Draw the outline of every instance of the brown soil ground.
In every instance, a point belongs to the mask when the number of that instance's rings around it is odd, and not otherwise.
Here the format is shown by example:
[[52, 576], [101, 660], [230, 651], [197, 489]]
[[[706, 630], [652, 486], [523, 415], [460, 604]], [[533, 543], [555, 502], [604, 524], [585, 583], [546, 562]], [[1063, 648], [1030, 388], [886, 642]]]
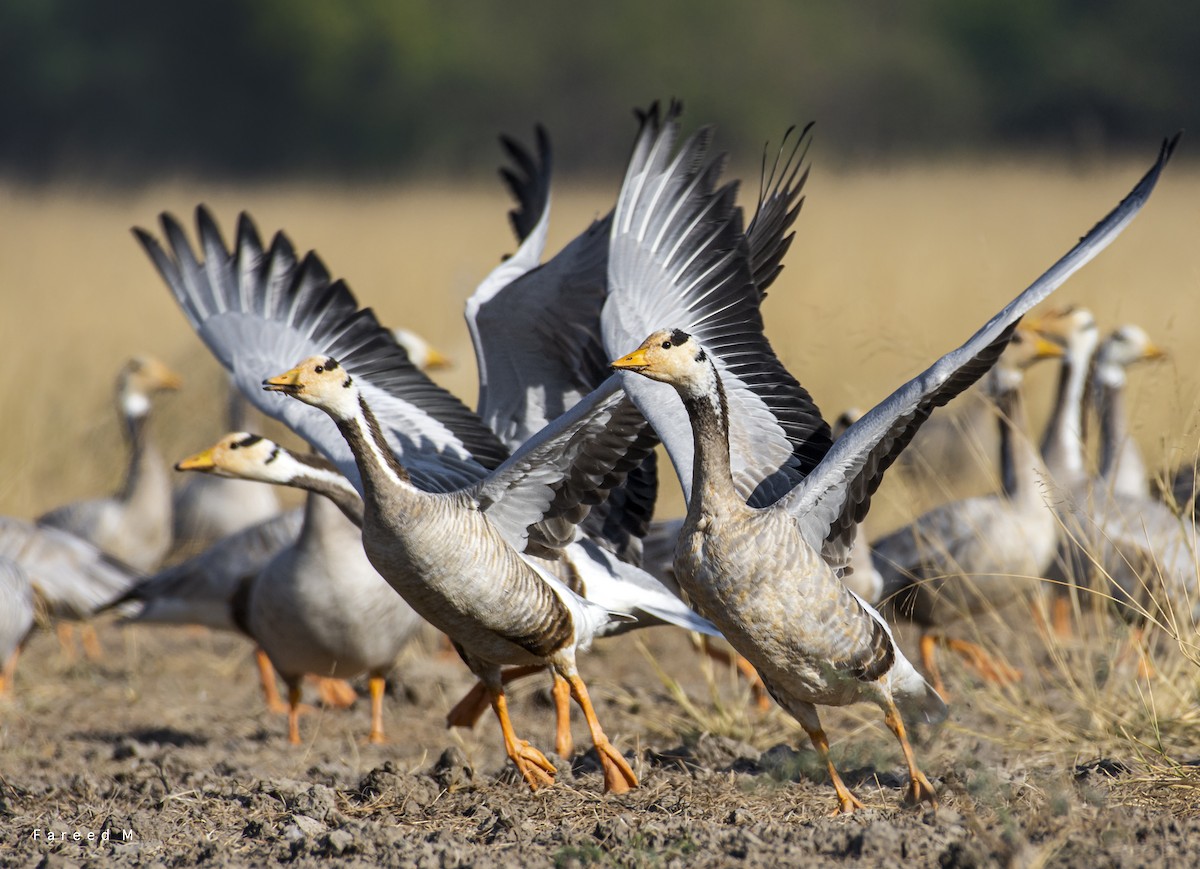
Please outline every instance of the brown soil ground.
[[[582, 665], [608, 733], [631, 760], [643, 786], [625, 796], [604, 796], [598, 768], [584, 745], [559, 765], [558, 784], [531, 794], [507, 765], [490, 715], [471, 732], [445, 730], [444, 712], [471, 683], [465, 668], [427, 637], [402, 657], [390, 685], [386, 716], [391, 745], [363, 745], [370, 717], [365, 697], [349, 710], [318, 710], [302, 719], [302, 746], [287, 745], [285, 720], [264, 710], [247, 644], [238, 637], [181, 629], [126, 627], [100, 625], [107, 656], [101, 663], [69, 663], [50, 632], [34, 635], [22, 660], [14, 696], [0, 706], [0, 864], [35, 866], [319, 864], [332, 858], [349, 865], [428, 866], [651, 866], [906, 865], [917, 866], [1056, 865], [1088, 867], [1200, 864], [1200, 781], [1194, 761], [1164, 765], [1136, 747], [1152, 733], [1110, 742], [1109, 754], [1091, 753], [1070, 735], [1038, 744], [1036, 721], [1005, 721], [996, 690], [978, 687], [954, 662], [946, 667], [960, 695], [947, 725], [917, 735], [917, 757], [941, 794], [938, 810], [902, 808], [903, 762], [873, 707], [824, 713], [837, 762], [868, 809], [851, 817], [829, 818], [834, 795], [802, 734], [779, 710], [752, 712], [746, 687], [696, 655], [686, 634], [665, 627], [598, 644]], [[520, 733], [542, 747], [552, 744], [553, 716], [546, 687], [535, 679], [513, 687], [514, 718]], [[107, 842], [73, 841], [74, 832], [111, 835]]]

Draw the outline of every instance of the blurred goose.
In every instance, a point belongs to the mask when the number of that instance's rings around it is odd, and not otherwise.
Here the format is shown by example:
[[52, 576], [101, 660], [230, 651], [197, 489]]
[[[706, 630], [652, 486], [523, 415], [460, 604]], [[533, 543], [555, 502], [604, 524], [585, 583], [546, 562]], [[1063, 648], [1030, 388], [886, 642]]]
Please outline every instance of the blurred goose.
[[[241, 531], [225, 536], [199, 554], [139, 581], [104, 609], [137, 605], [129, 620], [139, 623], [201, 625], [212, 629], [246, 634], [244, 610], [250, 585], [270, 560], [280, 551], [296, 543], [303, 521], [303, 509], [285, 511]], [[255, 654], [265, 703], [272, 712], [287, 712], [288, 708], [279, 697], [271, 664], [265, 652], [258, 648]], [[339, 699], [326, 692], [322, 699], [332, 703]]]
[[19, 563], [7, 557], [0, 557], [0, 697], [10, 693], [20, 649], [34, 625], [34, 592], [27, 576]]
[[232, 433], [212, 447], [178, 463], [176, 468], [228, 475], [241, 479], [295, 486], [310, 490], [298, 539], [274, 555], [245, 589], [239, 623], [264, 651], [288, 687], [290, 742], [300, 743], [298, 720], [302, 677], [306, 674], [348, 678], [367, 672], [372, 703], [372, 723], [368, 742], [384, 743], [382, 704], [386, 673], [421, 623], [420, 617], [389, 586], [366, 559], [361, 542], [362, 502], [354, 488], [324, 459], [292, 453], [254, 434]]
[[1099, 475], [1102, 480], [1115, 494], [1142, 499], [1149, 494], [1149, 477], [1144, 460], [1128, 426], [1128, 418], [1124, 403], [1124, 392], [1128, 367], [1142, 361], [1161, 360], [1167, 354], [1152, 342], [1144, 329], [1132, 324], [1127, 324], [1117, 329], [1101, 342], [1095, 354], [1092, 379], [1093, 401], [1100, 423]]
[[[429, 371], [448, 367], [451, 363], [450, 358], [441, 352], [422, 336], [411, 330], [403, 328], [393, 328], [392, 334], [397, 344], [403, 348], [414, 365], [422, 370]], [[232, 430], [243, 426], [231, 426]]]
[[[868, 413], [839, 439], [811, 472], [769, 506], [756, 507], [746, 502], [754, 480], [738, 480], [735, 459], [742, 450], [762, 453], [763, 440], [735, 440], [731, 436], [742, 409], [739, 383], [720, 370], [703, 341], [680, 330], [666, 329], [651, 334], [637, 350], [613, 362], [615, 368], [674, 388], [683, 405], [657, 401], [658, 417], [683, 412], [691, 451], [672, 443], [681, 426], [653, 421], [672, 457], [688, 500], [688, 515], [675, 555], [677, 577], [695, 604], [756, 667], [773, 696], [803, 725], [826, 764], [844, 813], [862, 806], [833, 768], [815, 707], [869, 700], [880, 705], [903, 750], [910, 775], [908, 799], [936, 801], [933, 788], [915, 764], [900, 712], [931, 722], [945, 717], [945, 704], [899, 651], [883, 618], [839, 581], [837, 570], [845, 565], [857, 522], [863, 518], [883, 473], [932, 411], [986, 373], [1006, 346], [1020, 317], [1112, 241], [1143, 205], [1176, 143], [1164, 143], [1158, 161], [1126, 199], [1062, 259], [958, 349], [951, 352]], [[711, 266], [732, 272], [744, 267], [735, 247]], [[621, 199], [616, 224], [635, 219], [638, 198]], [[758, 418], [765, 435], [774, 420]], [[657, 188], [648, 183], [644, 195], [653, 198]]]
[[1040, 447], [1046, 468], [1055, 484], [1061, 489], [1068, 490], [1085, 484], [1089, 476], [1083, 445], [1085, 432], [1086, 388], [1091, 361], [1099, 342], [1099, 331], [1091, 311], [1076, 305], [1048, 311], [1026, 323], [1028, 327], [1064, 345], [1054, 403], [1042, 439]]
[[939, 694], [946, 696], [945, 686], [933, 652], [938, 641], [971, 660], [985, 677], [1004, 682], [1020, 675], [975, 644], [934, 632], [966, 616], [1002, 608], [1018, 598], [1022, 587], [1041, 577], [1054, 556], [1058, 535], [1058, 523], [1044, 496], [1045, 468], [1028, 432], [1024, 404], [1019, 391], [1025, 368], [1039, 360], [1063, 356], [1060, 346], [1019, 328], [987, 378], [988, 392], [997, 404], [1002, 492], [948, 503], [928, 512], [909, 525], [873, 543], [874, 562], [882, 576], [882, 591], [874, 601], [886, 618], [903, 618], [919, 625], [922, 664]]
[[[56, 625], [64, 648], [74, 655], [69, 622], [89, 619], [108, 602], [134, 584], [138, 578], [137, 573], [101, 551], [94, 545], [67, 532], [10, 517], [0, 517], [0, 560], [12, 562], [36, 595], [40, 608]], [[85, 637], [85, 649], [94, 658], [98, 651], [93, 635]]]
[[[271, 519], [280, 512], [281, 507], [274, 489], [247, 481], [204, 474], [190, 475], [184, 483], [175, 489], [173, 497], [174, 537], [175, 545], [190, 547], [192, 551]], [[227, 430], [240, 431], [248, 428], [248, 405], [235, 386], [230, 383], [227, 402]]]
[[160, 362], [150, 357], [140, 356], [129, 360], [120, 372], [117, 384], [118, 405], [129, 446], [129, 464], [122, 490], [112, 497], [72, 503], [47, 512], [38, 518], [37, 524], [66, 531], [91, 542], [120, 561], [142, 571], [152, 570], [159, 564], [171, 545], [172, 525], [172, 496], [169, 478], [161, 455], [149, 436], [148, 427], [153, 395], [159, 391], [178, 389], [180, 378]]

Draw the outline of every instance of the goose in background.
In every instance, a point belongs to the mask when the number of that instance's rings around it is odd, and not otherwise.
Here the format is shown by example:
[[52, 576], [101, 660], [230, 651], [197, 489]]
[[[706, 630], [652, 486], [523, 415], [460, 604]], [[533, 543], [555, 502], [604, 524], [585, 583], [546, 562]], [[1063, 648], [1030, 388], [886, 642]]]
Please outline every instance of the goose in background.
[[[0, 517], [0, 559], [12, 563], [36, 596], [39, 608], [55, 625], [61, 644], [69, 656], [75, 653], [70, 622], [90, 619], [108, 602], [137, 582], [139, 575], [129, 567], [121, 564], [89, 542], [59, 529], [40, 526], [14, 517]], [[84, 649], [92, 659], [99, 655], [94, 632], [84, 632]]]
[[21, 647], [34, 626], [35, 605], [34, 592], [29, 580], [19, 563], [7, 557], [0, 557], [0, 697], [10, 694]]
[[275, 554], [238, 594], [234, 614], [238, 624], [263, 650], [288, 687], [289, 742], [300, 743], [298, 722], [302, 679], [307, 674], [344, 679], [367, 673], [372, 706], [371, 743], [385, 743], [382, 712], [385, 678], [399, 654], [421, 625], [421, 619], [373, 568], [364, 553], [359, 529], [363, 514], [362, 499], [344, 477], [323, 458], [298, 455], [256, 435], [233, 432], [212, 447], [177, 463], [177, 468], [232, 476], [241, 479], [309, 489], [298, 539]]
[[66, 531], [92, 543], [121, 562], [143, 572], [155, 569], [170, 549], [172, 534], [172, 493], [168, 472], [161, 454], [151, 438], [148, 429], [154, 395], [160, 391], [178, 389], [180, 378], [162, 363], [148, 356], [131, 358], [123, 367], [117, 379], [117, 399], [129, 452], [128, 468], [121, 490], [111, 497], [71, 503], [47, 512], [36, 519], [39, 525]]
[[1127, 324], [1115, 330], [1101, 342], [1095, 354], [1091, 380], [1092, 402], [1098, 416], [1100, 432], [1099, 477], [1116, 495], [1145, 499], [1150, 491], [1148, 471], [1140, 450], [1129, 428], [1124, 396], [1128, 368], [1138, 362], [1162, 360], [1167, 354], [1153, 343], [1145, 331], [1137, 325]]
[[959, 620], [1003, 608], [1020, 598], [1022, 589], [1040, 580], [1055, 554], [1058, 537], [1058, 521], [1045, 499], [1045, 468], [1029, 433], [1020, 388], [1025, 370], [1039, 360], [1063, 356], [1059, 345], [1019, 328], [985, 381], [998, 415], [1001, 492], [945, 503], [871, 545], [874, 563], [882, 578], [881, 594], [873, 599], [865, 595], [889, 621], [898, 618], [915, 623], [921, 630], [919, 645], [923, 668], [940, 695], [948, 696], [935, 656], [935, 646], [939, 643], [962, 655], [987, 679], [1009, 682], [1021, 675], [975, 643], [945, 635], [941, 630]]
[[[274, 489], [247, 481], [204, 474], [191, 475], [173, 491], [173, 537], [175, 546], [186, 551], [195, 552], [212, 545], [217, 541], [269, 520], [280, 512], [281, 505]], [[248, 429], [249, 406], [236, 387], [230, 384], [228, 389], [226, 418], [228, 431], [243, 431]]]
[[[425, 338], [412, 330], [401, 328], [393, 328], [391, 332], [397, 344], [404, 349], [413, 365], [424, 371], [438, 370], [449, 367], [452, 363], [450, 358], [435, 347]], [[231, 430], [238, 430], [245, 426], [231, 426]]]
[[[668, 404], [665, 398], [638, 403], [663, 438], [685, 491], [689, 511], [676, 553], [676, 574], [692, 601], [755, 666], [774, 697], [801, 723], [827, 766], [843, 813], [862, 806], [841, 780], [831, 761], [815, 705], [843, 705], [861, 700], [877, 702], [902, 748], [909, 771], [908, 799], [936, 801], [934, 789], [916, 766], [900, 714], [935, 722], [945, 716], [945, 704], [902, 655], [882, 617], [841, 583], [837, 571], [845, 566], [858, 522], [863, 518], [883, 473], [931, 412], [985, 374], [1005, 348], [1019, 319], [1115, 238], [1143, 206], [1176, 142], [1163, 145], [1158, 161], [1123, 202], [1047, 272], [958, 349], [951, 352], [868, 413], [831, 447], [815, 468], [768, 506], [756, 507], [745, 498], [752, 481], [739, 482], [734, 458], [744, 448], [764, 453], [765, 438], [743, 442], [731, 436], [742, 409], [733, 401], [737, 384], [717, 366], [703, 340], [671, 327], [651, 334], [638, 349], [612, 363], [621, 372], [674, 389], [683, 403]], [[735, 245], [726, 244], [724, 256], [704, 265], [732, 272], [744, 267]], [[637, 218], [637, 199], [618, 204], [617, 225]], [[663, 417], [684, 413], [685, 429]], [[687, 451], [672, 441], [679, 433], [688, 438]], [[658, 187], [647, 182], [644, 194], [652, 200]], [[760, 428], [773, 420], [758, 418]]]

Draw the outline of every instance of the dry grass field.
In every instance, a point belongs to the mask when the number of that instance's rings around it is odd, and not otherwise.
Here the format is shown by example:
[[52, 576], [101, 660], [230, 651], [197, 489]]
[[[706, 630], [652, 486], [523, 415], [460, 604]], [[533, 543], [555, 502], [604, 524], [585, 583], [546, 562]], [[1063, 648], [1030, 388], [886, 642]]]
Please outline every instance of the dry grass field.
[[[35, 636], [16, 681], [17, 696], [0, 706], [0, 841], [19, 846], [13, 862], [34, 865], [45, 855], [97, 865], [114, 854], [135, 863], [300, 861], [335, 854], [371, 862], [692, 865], [910, 861], [916, 865], [1084, 865], [1195, 864], [1200, 836], [1200, 663], [1193, 636], [1158, 642], [1155, 678], [1141, 679], [1116, 656], [1127, 631], [1098, 608], [1070, 643], [1047, 640], [1029, 624], [1028, 610], [1008, 610], [973, 627], [1027, 674], [1016, 686], [985, 686], [950, 664], [957, 689], [950, 722], [923, 737], [917, 751], [944, 795], [939, 813], [898, 812], [898, 759], [874, 709], [864, 707], [827, 716], [836, 756], [872, 809], [849, 822], [821, 817], [834, 803], [799, 729], [777, 709], [762, 717], [744, 708], [744, 689], [693, 659], [686, 639], [658, 629], [645, 642], [601, 649], [583, 665], [647, 787], [621, 799], [598, 800], [599, 778], [585, 763], [563, 785], [532, 798], [511, 784], [490, 721], [469, 735], [447, 735], [438, 722], [453, 694], [468, 684], [464, 669], [414, 651], [398, 669], [388, 728], [411, 738], [383, 749], [355, 744], [365, 713], [324, 713], [301, 753], [285, 750], [282, 723], [260, 711], [241, 640], [107, 625], [102, 635], [115, 656], [99, 668], [65, 663], [48, 634]], [[133, 224], [152, 228], [162, 209], [189, 219], [196, 202], [208, 203], [229, 234], [240, 209], [252, 213], [264, 234], [283, 226], [300, 249], [315, 248], [385, 323], [417, 329], [458, 363], [436, 379], [471, 403], [474, 398], [473, 358], [460, 311], [476, 282], [512, 245], [502, 190], [454, 187], [238, 187], [180, 183], [129, 191], [0, 187], [0, 337], [7, 365], [0, 381], [1, 512], [24, 517], [116, 486], [124, 462], [112, 397], [113, 375], [128, 353], [149, 351], [185, 374], [186, 388], [162, 401], [155, 432], [168, 457], [187, 455], [221, 435], [221, 377], [128, 231]], [[969, 164], [830, 174], [817, 165], [786, 268], [763, 308], [774, 348], [830, 417], [849, 405], [869, 406], [969, 334], [1056, 259], [1127, 191], [1154, 156], [1149, 148], [1144, 163], [1095, 166]], [[1133, 431], [1154, 468], [1192, 461], [1200, 441], [1200, 248], [1200, 169], [1170, 165], [1149, 205], [1122, 237], [1057, 294], [1054, 302], [1088, 305], [1105, 331], [1127, 321], [1142, 325], [1172, 356], [1131, 374]], [[106, 821], [139, 827], [137, 848], [48, 847], [28, 841], [28, 828], [56, 823], [80, 829]], [[617, 186], [555, 192], [550, 251], [607, 209]], [[896, 478], [886, 483], [870, 517], [875, 535], [926, 507]], [[1054, 373], [1033, 370], [1026, 393], [1035, 428], [1046, 418]], [[433, 763], [449, 745], [458, 745], [475, 771], [467, 784]], [[549, 717], [531, 685], [518, 708], [543, 740]], [[683, 510], [669, 479], [660, 511], [674, 516]], [[329, 802], [318, 829], [305, 826], [315, 800]], [[682, 744], [695, 763], [669, 760]], [[400, 844], [415, 828], [420, 847]]]

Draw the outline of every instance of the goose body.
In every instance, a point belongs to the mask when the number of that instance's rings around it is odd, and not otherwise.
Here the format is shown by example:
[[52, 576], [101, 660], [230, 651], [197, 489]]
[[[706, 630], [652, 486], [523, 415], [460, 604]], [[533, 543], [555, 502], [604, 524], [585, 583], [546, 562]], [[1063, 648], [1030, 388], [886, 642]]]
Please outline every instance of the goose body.
[[20, 647], [34, 626], [34, 592], [28, 578], [19, 563], [8, 558], [0, 558], [0, 697], [10, 690]]
[[156, 568], [172, 545], [172, 498], [170, 482], [164, 460], [148, 433], [152, 394], [160, 390], [178, 388], [179, 378], [161, 363], [149, 357], [135, 357], [126, 364], [118, 379], [118, 402], [129, 446], [129, 464], [122, 490], [112, 497], [72, 503], [45, 513], [36, 520], [41, 525], [66, 531], [91, 542], [107, 553], [138, 570], [147, 571]]
[[[682, 401], [692, 447], [688, 453], [667, 442], [688, 501], [688, 513], [675, 555], [676, 574], [688, 595], [760, 673], [773, 696], [798, 719], [827, 763], [843, 812], [862, 806], [846, 788], [831, 763], [815, 706], [869, 700], [878, 703], [903, 748], [910, 773], [909, 799], [934, 799], [933, 788], [916, 767], [899, 712], [935, 722], [946, 714], [943, 702], [898, 650], [882, 617], [841, 583], [836, 570], [845, 564], [854, 533], [884, 472], [929, 415], [987, 372], [1007, 344], [1019, 319], [1117, 236], [1145, 202], [1174, 144], [1165, 144], [1158, 161], [1129, 196], [1064, 257], [971, 338], [869, 412], [833, 444], [810, 472], [774, 503], [759, 507], [750, 504], [746, 492], [755, 493], [752, 479], [740, 486], [734, 463], [735, 453], [748, 447], [730, 437], [737, 405], [729, 398], [722, 375], [703, 341], [677, 328], [655, 331], [633, 352], [613, 362], [616, 369], [670, 386]], [[638, 193], [618, 204], [616, 223], [621, 225], [623, 206], [636, 210]], [[665, 441], [681, 427], [677, 424], [655, 425]], [[736, 253], [721, 265], [737, 269]], [[655, 196], [655, 186], [646, 184], [647, 196]], [[766, 444], [756, 445], [761, 462]]]

